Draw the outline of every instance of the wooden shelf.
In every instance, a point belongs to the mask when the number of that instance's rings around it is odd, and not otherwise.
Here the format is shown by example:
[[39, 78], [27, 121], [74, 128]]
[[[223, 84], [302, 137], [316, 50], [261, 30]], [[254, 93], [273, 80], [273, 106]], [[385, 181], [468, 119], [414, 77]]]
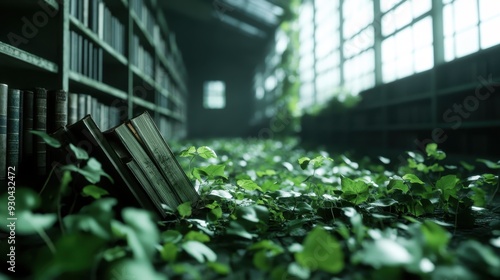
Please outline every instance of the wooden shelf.
[[9, 57], [19, 61], [28, 64], [25, 66], [31, 66], [39, 70], [47, 71], [53, 73], [58, 73], [58, 65], [55, 63], [25, 51], [18, 48], [2, 42], [0, 40], [0, 54], [5, 55]]
[[146, 82], [151, 86], [156, 89], [158, 88], [158, 87], [154, 79], [151, 77], [142, 72], [138, 67], [134, 65], [130, 65], [130, 68], [134, 74], [138, 76], [138, 77]]
[[126, 65], [128, 61], [126, 57], [115, 50], [107, 43], [99, 38], [98, 35], [85, 26], [77, 19], [70, 15], [69, 18], [71, 24], [80, 31], [97, 44], [109, 54], [114, 57], [117, 61], [124, 65]]
[[153, 111], [157, 109], [158, 109], [156, 105], [156, 104], [153, 103], [140, 98], [134, 96], [133, 98], [132, 96], [132, 100], [134, 104], [139, 105], [146, 108], [151, 110]]
[[113, 97], [119, 98], [124, 100], [127, 99], [128, 95], [126, 92], [120, 90], [110, 86], [104, 83], [91, 79], [80, 74], [72, 71], [69, 71], [69, 79], [74, 82], [76, 82], [99, 91], [107, 94]]

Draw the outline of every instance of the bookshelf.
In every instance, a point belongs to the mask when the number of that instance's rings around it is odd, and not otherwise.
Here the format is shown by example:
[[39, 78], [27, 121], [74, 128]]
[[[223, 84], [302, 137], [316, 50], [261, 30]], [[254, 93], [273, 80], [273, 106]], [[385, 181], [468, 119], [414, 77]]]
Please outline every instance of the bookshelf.
[[108, 107], [117, 107], [120, 111], [120, 121], [136, 116], [146, 110], [151, 114], [162, 133], [167, 139], [184, 137], [186, 133], [186, 74], [181, 55], [177, 47], [174, 35], [168, 27], [167, 22], [156, 0], [43, 0], [39, 1], [19, 0], [6, 0], [0, 2], [0, 16], [8, 21], [0, 26], [0, 83], [5, 83], [11, 88], [24, 89], [38, 87], [50, 89], [62, 89], [70, 93], [86, 94]]

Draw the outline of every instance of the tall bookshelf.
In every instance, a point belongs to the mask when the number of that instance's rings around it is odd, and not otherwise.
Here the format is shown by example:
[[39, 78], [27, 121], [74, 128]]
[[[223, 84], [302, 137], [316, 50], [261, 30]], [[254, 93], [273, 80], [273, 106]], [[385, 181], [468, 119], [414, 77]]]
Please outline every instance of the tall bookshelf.
[[62, 89], [70, 93], [84, 93], [93, 97], [103, 104], [118, 108], [121, 122], [146, 110], [153, 116], [162, 133], [167, 139], [184, 137], [186, 133], [186, 73], [180, 52], [177, 47], [174, 34], [169, 30], [167, 22], [156, 0], [42, 0], [38, 1], [20, 0], [0, 0], [0, 16], [6, 22], [0, 25], [0, 83], [6, 83], [9, 87], [23, 89], [37, 87], [43, 87], [49, 89]]

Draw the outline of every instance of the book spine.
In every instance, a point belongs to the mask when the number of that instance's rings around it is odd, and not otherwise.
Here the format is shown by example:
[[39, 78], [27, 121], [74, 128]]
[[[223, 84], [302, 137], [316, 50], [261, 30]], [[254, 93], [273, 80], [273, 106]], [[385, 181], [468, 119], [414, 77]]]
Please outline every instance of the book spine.
[[86, 95], [81, 93], [79, 93], [78, 96], [78, 112], [77, 119], [82, 119], [86, 114]]
[[21, 97], [20, 90], [16, 89], [9, 89], [7, 103], [8, 101], [7, 114], [7, 167], [15, 167], [17, 171], [19, 164], [19, 159], [20, 151], [19, 147], [20, 141], [20, 101]]
[[34, 95], [33, 91], [29, 90], [24, 90], [22, 93], [23, 104], [22, 123], [22, 151], [21, 164], [23, 171], [29, 174], [26, 170], [30, 170], [33, 165], [33, 134], [29, 131], [33, 130], [34, 118], [33, 120], [34, 106]]
[[[47, 128], [47, 91], [43, 88], [35, 88], [34, 105], [34, 129], [40, 131], [46, 132]], [[35, 159], [35, 163], [37, 170], [37, 175], [42, 176], [46, 174], [46, 145], [43, 139], [39, 137], [35, 137], [34, 146]]]
[[[8, 86], [5, 84], [0, 84], [0, 154], [5, 155], [7, 154], [7, 104]], [[6, 157], [2, 156], [0, 159], [0, 180], [4, 180], [6, 177]]]
[[72, 124], [76, 122], [78, 119], [78, 94], [76, 93], [69, 93], [68, 96], [68, 118], [67, 122], [68, 124]]
[[68, 116], [67, 109], [68, 104], [67, 95], [66, 91], [62, 90], [53, 90], [48, 92], [47, 96], [48, 98], [48, 112], [47, 129], [48, 133], [51, 133], [57, 130], [57, 129], [66, 125]]

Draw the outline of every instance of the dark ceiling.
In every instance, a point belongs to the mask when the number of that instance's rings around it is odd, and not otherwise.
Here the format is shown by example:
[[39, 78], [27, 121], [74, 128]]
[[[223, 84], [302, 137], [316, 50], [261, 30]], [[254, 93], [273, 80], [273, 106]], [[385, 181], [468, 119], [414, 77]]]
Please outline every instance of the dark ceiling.
[[176, 35], [177, 44], [182, 53], [188, 73], [200, 64], [205, 65], [223, 60], [229, 60], [235, 63], [249, 67], [255, 66], [262, 60], [265, 50], [273, 36], [275, 31], [281, 20], [284, 9], [277, 4], [279, 0], [274, 1], [258, 0], [169, 0], [167, 1], [158, 1], [163, 7], [169, 27]]

